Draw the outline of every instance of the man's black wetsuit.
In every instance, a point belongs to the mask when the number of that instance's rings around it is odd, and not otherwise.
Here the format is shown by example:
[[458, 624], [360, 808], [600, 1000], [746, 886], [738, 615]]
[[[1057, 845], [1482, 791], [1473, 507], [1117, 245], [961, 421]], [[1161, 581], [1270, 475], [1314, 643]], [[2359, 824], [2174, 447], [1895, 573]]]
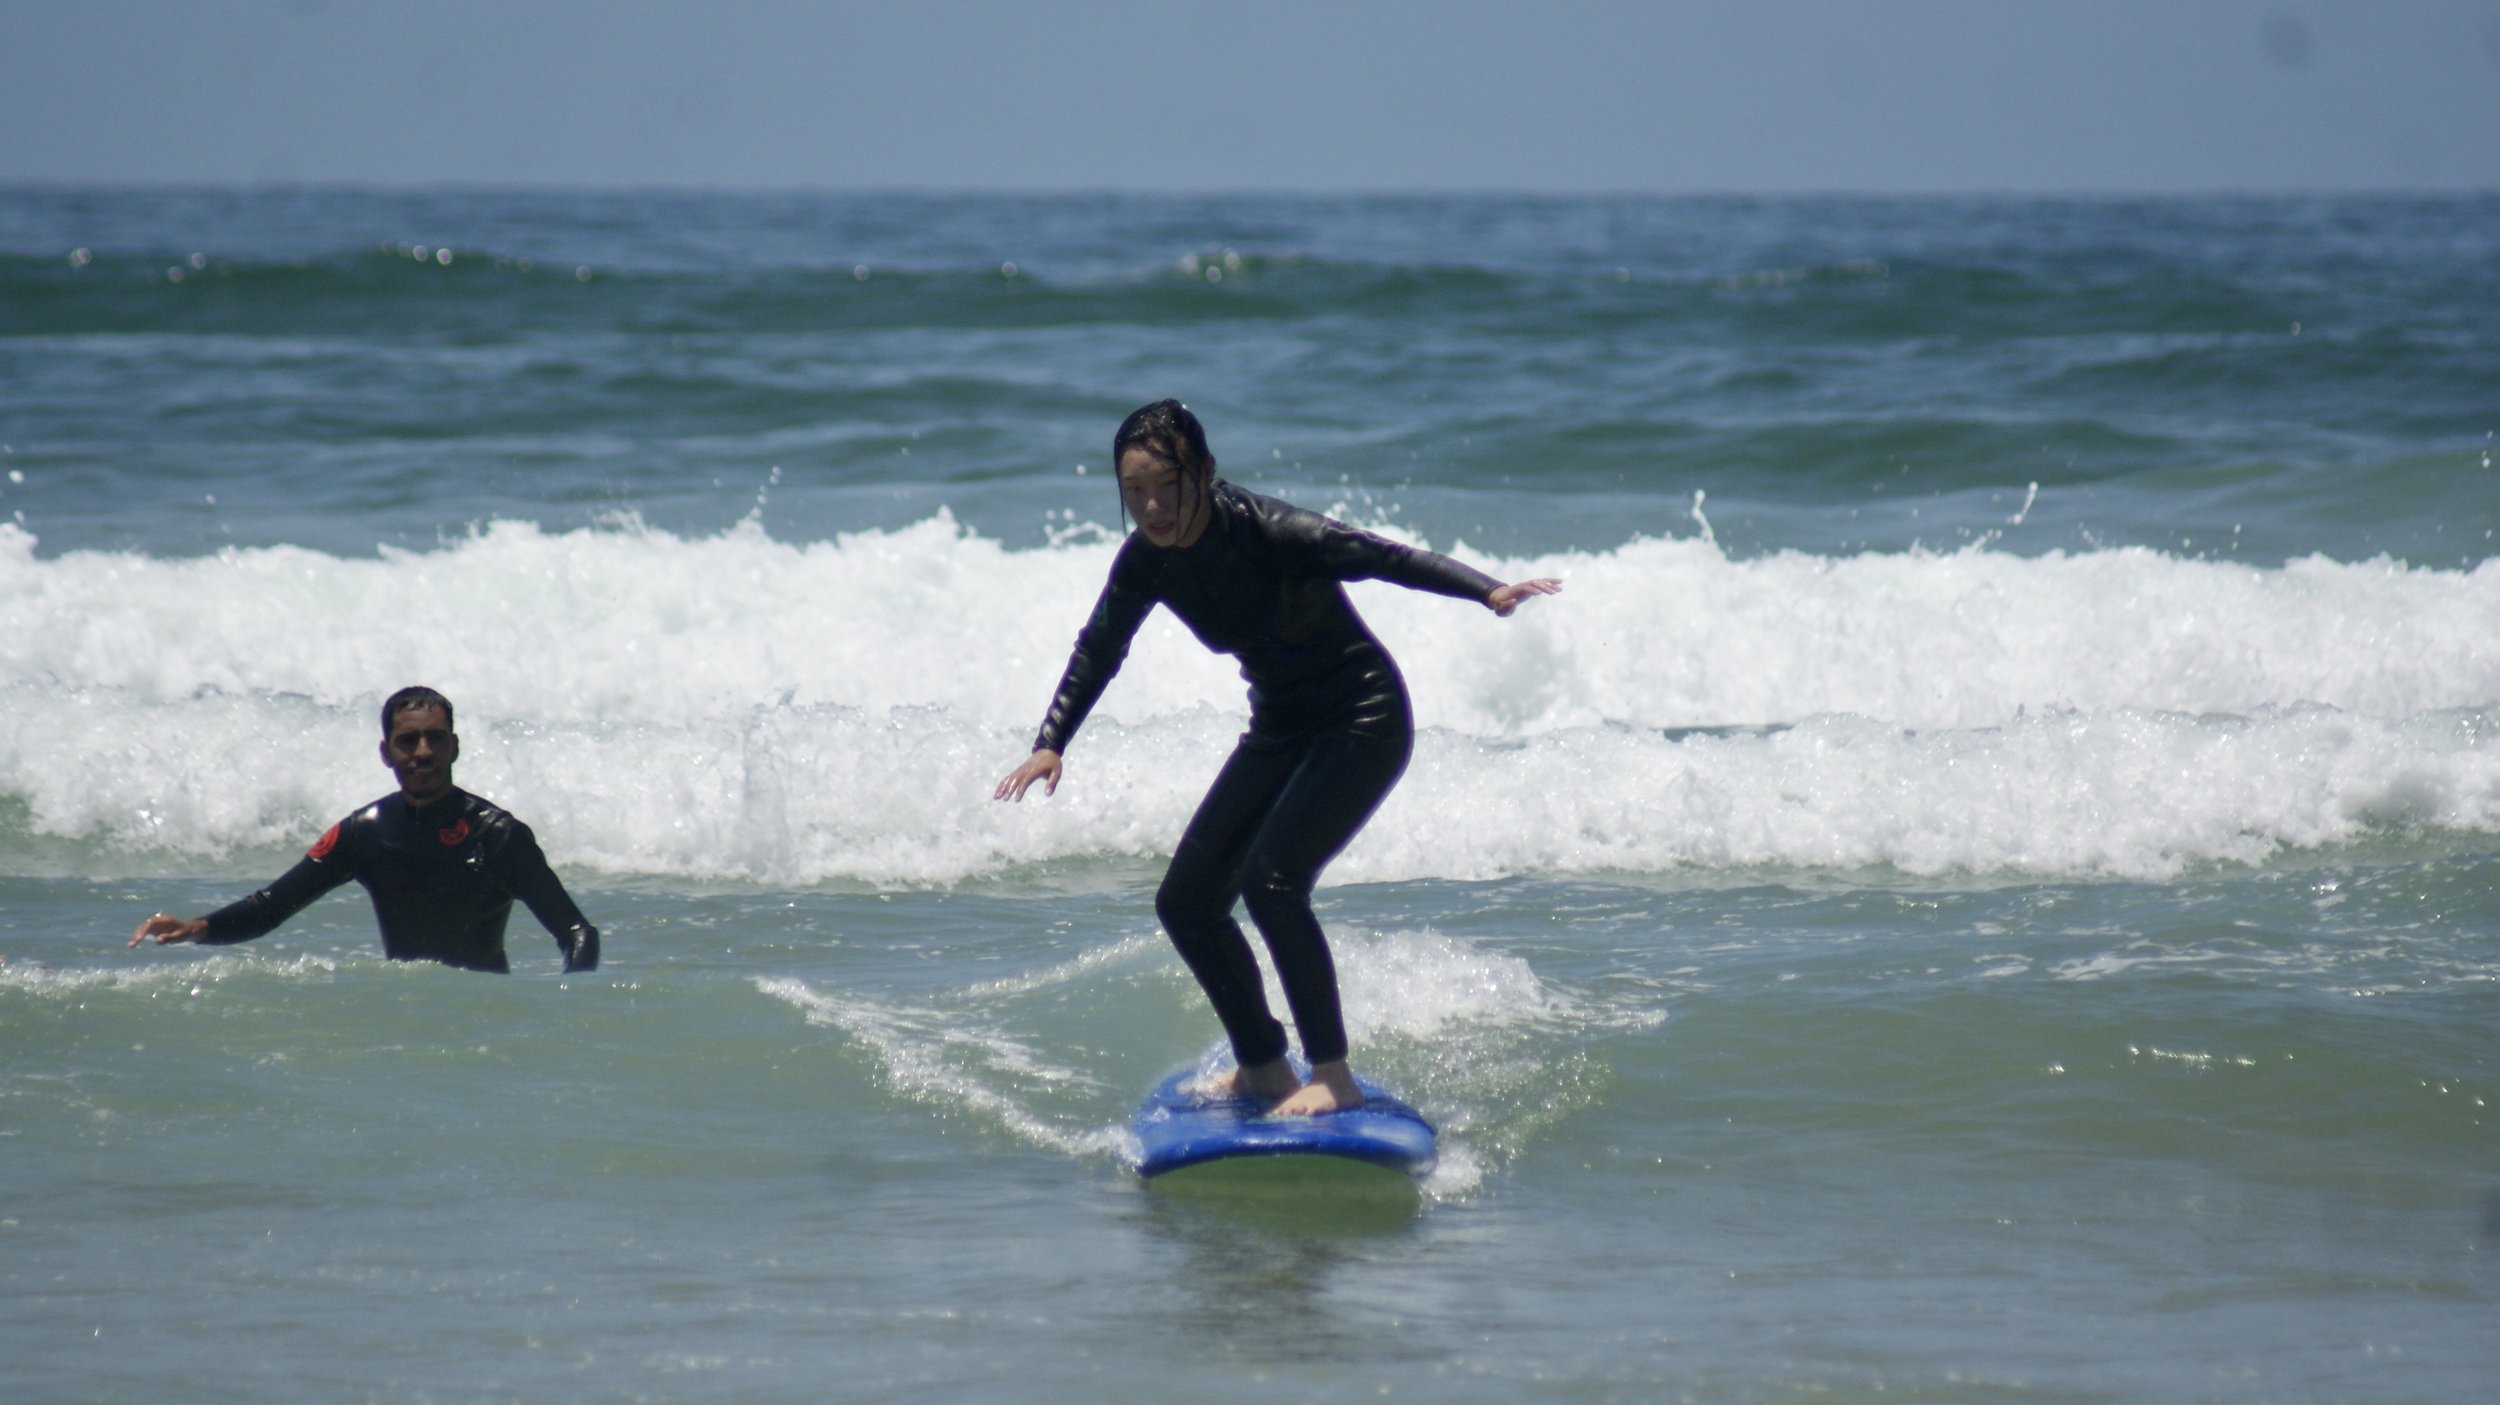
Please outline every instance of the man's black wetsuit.
[[267, 887], [209, 915], [200, 943], [223, 944], [245, 941], [270, 932], [311, 902], [352, 878], [364, 885], [371, 897], [387, 954], [393, 960], [430, 960], [468, 969], [508, 972], [503, 936], [514, 898], [523, 901], [564, 950], [566, 971], [596, 969], [600, 938], [553, 874], [528, 826], [489, 802], [457, 788], [420, 810], [396, 793], [369, 804], [331, 827], [295, 866]]
[[1453, 560], [1350, 528], [1312, 512], [1217, 481], [1211, 487], [1209, 524], [1190, 547], [1158, 548], [1139, 531], [1127, 539], [1069, 661], [1034, 745], [1062, 753], [1124, 660], [1135, 632], [1156, 603], [1165, 604], [1211, 650], [1237, 656], [1250, 687], [1251, 723], [1185, 831], [1156, 897], [1157, 916], [1216, 1009], [1242, 1067], [1268, 1062], [1286, 1052], [1285, 1032], [1267, 1010], [1257, 966], [1231, 911], [1237, 898], [1246, 904], [1272, 954], [1308, 1059], [1315, 1063], [1342, 1059], [1347, 1052], [1332, 959], [1309, 902], [1318, 874], [1361, 827], [1404, 770], [1412, 747], [1412, 717], [1402, 676], [1351, 606], [1341, 582], [1370, 578], [1481, 603], [1500, 583]]

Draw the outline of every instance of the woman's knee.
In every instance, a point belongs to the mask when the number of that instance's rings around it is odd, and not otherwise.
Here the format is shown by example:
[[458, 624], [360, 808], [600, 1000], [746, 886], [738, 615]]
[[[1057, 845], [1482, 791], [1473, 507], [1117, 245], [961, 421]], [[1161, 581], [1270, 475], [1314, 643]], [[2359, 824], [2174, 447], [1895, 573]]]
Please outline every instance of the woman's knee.
[[1175, 870], [1167, 873], [1155, 895], [1155, 912], [1166, 932], [1178, 940], [1219, 923], [1228, 916], [1231, 903], [1211, 884], [1198, 877]]
[[1263, 932], [1274, 930], [1277, 919], [1289, 919], [1309, 913], [1311, 894], [1315, 886], [1316, 875], [1283, 869], [1271, 864], [1254, 862], [1244, 876], [1242, 900]]

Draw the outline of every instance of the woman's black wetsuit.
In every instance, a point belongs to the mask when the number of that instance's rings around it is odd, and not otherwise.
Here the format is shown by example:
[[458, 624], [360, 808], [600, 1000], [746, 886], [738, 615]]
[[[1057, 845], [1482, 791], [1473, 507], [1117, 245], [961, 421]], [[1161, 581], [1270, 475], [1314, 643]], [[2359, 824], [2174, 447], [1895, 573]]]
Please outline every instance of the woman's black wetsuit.
[[1374, 578], [1454, 598], [1482, 601], [1501, 583], [1446, 557], [1395, 543], [1217, 480], [1206, 530], [1190, 547], [1158, 548], [1139, 531], [1125, 542], [1069, 662], [1034, 745], [1061, 753], [1124, 660], [1134, 634], [1156, 603], [1167, 605], [1210, 650], [1237, 656], [1250, 687], [1251, 722], [1177, 845], [1155, 903], [1161, 923], [1217, 1010], [1241, 1067], [1269, 1062], [1286, 1052], [1285, 1032], [1267, 1009], [1257, 965], [1231, 911], [1237, 898], [1246, 904], [1273, 957], [1308, 1059], [1319, 1064], [1347, 1054], [1332, 959], [1309, 902], [1319, 872], [1357, 832], [1405, 769], [1413, 741], [1406, 687], [1392, 660], [1354, 611], [1341, 582]]

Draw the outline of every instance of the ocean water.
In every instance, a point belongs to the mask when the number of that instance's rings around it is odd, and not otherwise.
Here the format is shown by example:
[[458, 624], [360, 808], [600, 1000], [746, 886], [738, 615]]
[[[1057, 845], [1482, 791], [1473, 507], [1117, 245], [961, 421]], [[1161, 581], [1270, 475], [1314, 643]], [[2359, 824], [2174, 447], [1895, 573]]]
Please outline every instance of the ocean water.
[[[2460, 1401], [2500, 1369], [2500, 558], [2500, 198], [2049, 200], [1000, 197], [0, 188], [0, 1389], [10, 1400], [1017, 1400], [1358, 1400]], [[1421, 733], [1409, 776], [1322, 887], [1360, 1066], [1440, 1123], [1444, 1164], [1409, 1198], [1285, 1179], [1217, 1189], [1144, 1185], [1127, 1169], [1126, 1114], [1158, 1075], [1211, 1055], [1218, 1031], [1151, 914], [1159, 865], [1243, 718], [1240, 680], [1159, 615], [1074, 749], [1058, 796], [997, 805], [1120, 535], [1106, 442], [1127, 409], [1168, 394], [1192, 403], [1231, 479], [1564, 592], [1511, 618], [1371, 584], [1353, 592], [1412, 683]], [[124, 950], [147, 912], [200, 913], [273, 877], [330, 821], [390, 786], [373, 750], [379, 698], [417, 680], [459, 702], [463, 784], [526, 817], [609, 944], [599, 972], [569, 977], [523, 913], [509, 980], [386, 963], [352, 889], [245, 947]]]

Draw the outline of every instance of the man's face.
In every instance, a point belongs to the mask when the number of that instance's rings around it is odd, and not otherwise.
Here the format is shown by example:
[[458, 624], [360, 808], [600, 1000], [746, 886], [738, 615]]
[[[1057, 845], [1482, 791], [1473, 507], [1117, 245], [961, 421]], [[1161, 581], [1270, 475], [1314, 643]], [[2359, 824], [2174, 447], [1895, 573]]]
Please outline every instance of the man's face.
[[393, 716], [390, 730], [381, 746], [381, 757], [394, 773], [408, 802], [421, 806], [448, 794], [452, 787], [452, 767], [458, 756], [458, 742], [441, 707], [432, 705], [402, 710]]

